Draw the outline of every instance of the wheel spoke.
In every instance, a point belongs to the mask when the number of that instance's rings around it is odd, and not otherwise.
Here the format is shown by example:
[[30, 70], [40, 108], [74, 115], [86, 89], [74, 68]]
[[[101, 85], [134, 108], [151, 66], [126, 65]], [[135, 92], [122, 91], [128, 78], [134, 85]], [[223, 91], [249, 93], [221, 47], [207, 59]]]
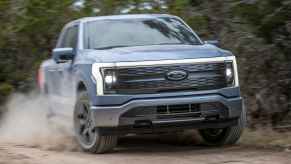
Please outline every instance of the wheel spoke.
[[79, 113], [77, 117], [79, 120], [80, 125], [85, 125], [88, 120], [89, 116], [88, 118], [88, 111], [87, 111], [85, 106], [83, 103], [80, 107], [80, 109]]
[[84, 128], [84, 130], [82, 131], [82, 135], [85, 136], [87, 136], [89, 133], [90, 129], [88, 127]]
[[82, 119], [79, 120], [81, 126], [84, 126], [86, 124], [86, 120]]
[[89, 132], [90, 140], [93, 140], [96, 134], [95, 129], [91, 124], [91, 127], [89, 127]]
[[82, 104], [82, 114], [84, 119], [87, 119], [88, 117], [88, 110], [85, 104]]

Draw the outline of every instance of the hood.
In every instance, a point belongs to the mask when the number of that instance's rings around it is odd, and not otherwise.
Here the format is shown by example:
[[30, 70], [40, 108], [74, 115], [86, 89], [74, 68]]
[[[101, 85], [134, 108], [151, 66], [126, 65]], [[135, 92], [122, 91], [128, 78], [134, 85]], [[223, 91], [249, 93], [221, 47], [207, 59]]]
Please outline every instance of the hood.
[[98, 62], [108, 63], [123, 62], [151, 61], [164, 60], [173, 60], [190, 59], [203, 58], [220, 57], [227, 56], [227, 54], [222, 52], [222, 50], [212, 45], [205, 44], [203, 45], [162, 45], [146, 46], [128, 47], [116, 48], [108, 50], [91, 50], [87, 53], [88, 57], [93, 58]]

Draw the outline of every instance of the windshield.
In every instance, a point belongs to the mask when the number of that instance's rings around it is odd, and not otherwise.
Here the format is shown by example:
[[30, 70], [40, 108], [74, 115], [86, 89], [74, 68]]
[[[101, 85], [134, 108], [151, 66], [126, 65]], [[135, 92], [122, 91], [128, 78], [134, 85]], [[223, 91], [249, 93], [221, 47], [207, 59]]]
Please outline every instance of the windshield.
[[201, 44], [197, 37], [180, 21], [174, 18], [157, 18], [153, 19], [136, 19], [114, 20], [104, 20], [89, 22], [85, 25], [85, 48], [90, 49], [107, 49], [119, 47], [137, 46], [156, 45], [179, 44], [192, 45]]

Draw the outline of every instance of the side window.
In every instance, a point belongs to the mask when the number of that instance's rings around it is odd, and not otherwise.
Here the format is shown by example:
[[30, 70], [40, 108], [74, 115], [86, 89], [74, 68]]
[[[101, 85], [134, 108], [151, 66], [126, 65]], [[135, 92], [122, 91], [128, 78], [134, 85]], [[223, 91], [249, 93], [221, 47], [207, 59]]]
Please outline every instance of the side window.
[[77, 47], [78, 39], [78, 26], [72, 26], [74, 27], [69, 27], [66, 31], [63, 38], [62, 39], [60, 46], [60, 48], [66, 48], [70, 47], [75, 49]]

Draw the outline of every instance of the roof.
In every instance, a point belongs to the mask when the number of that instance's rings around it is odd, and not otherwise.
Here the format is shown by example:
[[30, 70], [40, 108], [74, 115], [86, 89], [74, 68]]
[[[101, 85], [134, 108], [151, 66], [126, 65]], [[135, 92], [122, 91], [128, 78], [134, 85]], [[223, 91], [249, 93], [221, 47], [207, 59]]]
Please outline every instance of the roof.
[[122, 15], [115, 15], [105, 16], [87, 17], [81, 18], [70, 22], [65, 25], [64, 28], [65, 29], [71, 26], [73, 26], [78, 23], [84, 23], [92, 21], [101, 20], [114, 20], [131, 19], [151, 19], [165, 17], [175, 18], [182, 19], [178, 17], [173, 15], [165, 14], [124, 14]]
[[116, 15], [104, 16], [88, 17], [83, 18], [73, 21], [74, 22], [85, 22], [99, 20], [112, 20], [116, 19], [114, 20], [129, 19], [143, 19], [150, 18], [167, 17], [177, 17], [172, 15], [166, 14], [125, 14], [123, 15]]

